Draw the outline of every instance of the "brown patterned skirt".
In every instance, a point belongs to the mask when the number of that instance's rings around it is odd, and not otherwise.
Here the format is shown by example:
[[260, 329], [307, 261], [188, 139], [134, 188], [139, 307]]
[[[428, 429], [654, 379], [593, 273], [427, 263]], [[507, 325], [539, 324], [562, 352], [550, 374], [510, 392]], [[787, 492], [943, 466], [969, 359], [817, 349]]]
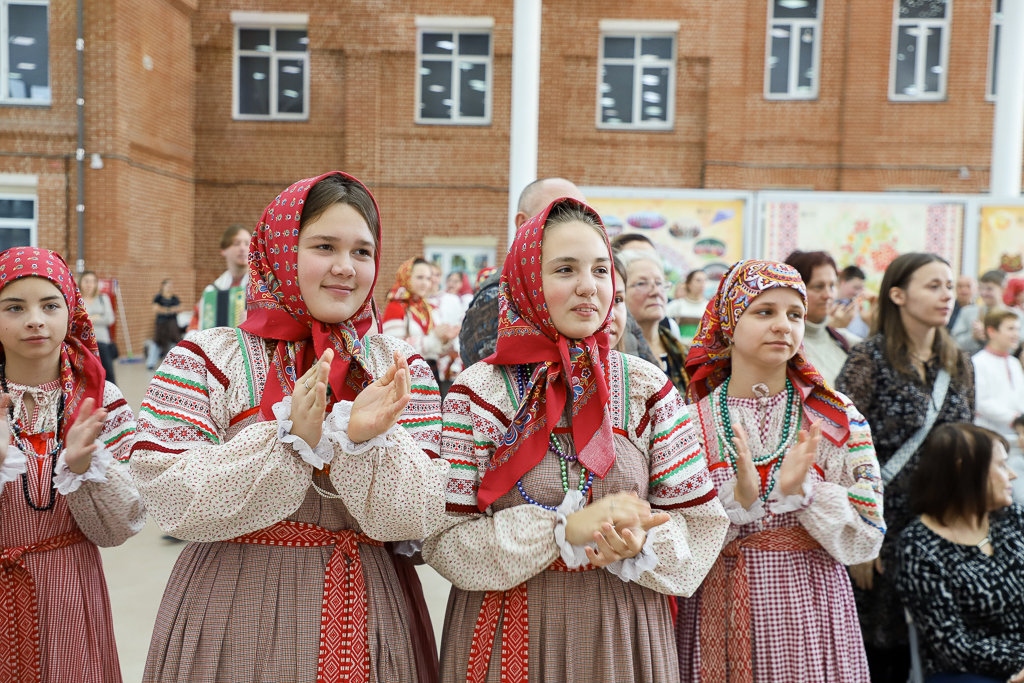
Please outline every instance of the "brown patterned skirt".
[[[676, 683], [679, 679], [674, 631], [668, 602], [670, 598], [632, 582], [626, 583], [605, 570], [579, 572], [545, 571], [527, 581], [529, 640], [529, 679], [549, 683], [591, 683], [595, 681], [643, 681]], [[441, 650], [441, 680], [446, 683], [465, 682], [474, 630], [485, 593], [464, 591], [453, 587], [449, 598]], [[488, 683], [500, 683], [502, 638], [500, 618], [487, 676]]]
[[[220, 542], [188, 544], [178, 559], [162, 601], [147, 660], [144, 682], [239, 682], [316, 681], [325, 570], [334, 547], [297, 548]], [[435, 652], [423, 651], [432, 646], [432, 638], [420, 633], [424, 616], [408, 606], [405, 589], [388, 548], [359, 544], [367, 603], [367, 642], [370, 655], [370, 682], [424, 683], [434, 677], [416, 661], [436, 662]], [[321, 498], [311, 487], [302, 505], [288, 520], [311, 523], [332, 530], [359, 529], [340, 501]], [[317, 484], [326, 489], [326, 478]]]

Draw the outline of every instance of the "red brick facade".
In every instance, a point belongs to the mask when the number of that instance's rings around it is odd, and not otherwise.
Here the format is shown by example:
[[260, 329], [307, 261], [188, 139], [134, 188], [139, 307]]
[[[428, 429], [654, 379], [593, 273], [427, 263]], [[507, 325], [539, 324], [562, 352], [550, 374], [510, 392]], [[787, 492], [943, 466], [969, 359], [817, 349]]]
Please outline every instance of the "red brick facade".
[[[86, 263], [89, 268], [121, 280], [136, 349], [153, 327], [148, 303], [164, 277], [174, 277], [178, 293], [187, 301], [224, 268], [217, 247], [221, 231], [233, 221], [253, 225], [275, 193], [295, 180], [329, 169], [343, 169], [368, 182], [381, 206], [385, 239], [378, 298], [383, 298], [397, 264], [422, 250], [424, 236], [491, 235], [503, 254], [506, 226], [513, 1], [384, 2], [369, 0], [86, 0], [86, 153], [103, 155], [104, 169], [86, 169]], [[820, 93], [814, 101], [769, 101], [763, 95], [767, 9], [764, 0], [545, 1], [543, 8], [539, 175], [564, 175], [580, 184], [749, 189], [786, 188], [863, 191], [905, 190], [984, 191], [988, 183], [993, 105], [985, 100], [992, 0], [953, 0], [947, 95], [942, 102], [892, 102], [888, 96], [893, 0], [823, 0]], [[38, 175], [39, 243], [75, 259], [75, 2], [50, 0], [51, 106], [0, 106], [0, 172]], [[671, 131], [631, 132], [596, 128], [595, 105], [601, 19], [677, 20], [675, 116]], [[416, 15], [493, 16], [492, 124], [488, 126], [418, 125], [415, 121]], [[309, 13], [310, 84], [309, 121], [240, 121], [232, 119], [233, 10]]]

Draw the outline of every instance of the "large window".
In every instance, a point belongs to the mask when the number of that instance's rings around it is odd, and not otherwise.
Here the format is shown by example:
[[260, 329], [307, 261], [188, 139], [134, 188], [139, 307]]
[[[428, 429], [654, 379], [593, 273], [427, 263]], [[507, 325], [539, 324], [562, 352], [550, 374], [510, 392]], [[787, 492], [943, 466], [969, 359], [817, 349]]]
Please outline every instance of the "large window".
[[597, 124], [598, 128], [667, 130], [673, 128], [675, 89], [675, 43], [679, 25], [674, 22], [631, 22], [601, 21], [601, 27], [597, 103]]
[[895, 0], [890, 81], [890, 100], [938, 100], [945, 99], [947, 76], [950, 26], [951, 22], [952, 0]]
[[417, 43], [416, 122], [430, 124], [487, 125], [491, 123], [492, 63], [493, 45], [491, 30], [493, 19], [486, 17], [417, 17]]
[[243, 13], [232, 13], [232, 19], [236, 25], [234, 65], [233, 117], [239, 119], [307, 120], [309, 115], [309, 42], [306, 24], [306, 15]]
[[772, 0], [768, 6], [769, 13], [766, 46], [765, 97], [772, 99], [813, 99], [817, 97], [819, 86], [822, 0]]
[[997, 87], [998, 65], [998, 56], [1003, 18], [1003, 0], [994, 0], [991, 20], [990, 39], [989, 72], [986, 94], [987, 100], [994, 100], [996, 95]]
[[0, 0], [0, 102], [14, 104], [51, 104], [48, 49], [48, 3], [44, 0]]
[[23, 246], [31, 246], [35, 245], [37, 220], [36, 211], [36, 200], [34, 196], [7, 193], [0, 187], [0, 252], [12, 247]]

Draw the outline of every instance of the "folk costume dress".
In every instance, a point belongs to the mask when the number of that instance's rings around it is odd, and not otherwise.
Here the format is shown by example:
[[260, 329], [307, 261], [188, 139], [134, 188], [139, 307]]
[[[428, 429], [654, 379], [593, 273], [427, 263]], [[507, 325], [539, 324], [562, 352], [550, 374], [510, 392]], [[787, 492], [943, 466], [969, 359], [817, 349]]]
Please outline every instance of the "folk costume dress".
[[[561, 337], [550, 320], [541, 287], [540, 248], [549, 209], [521, 226], [505, 263], [500, 286], [501, 311], [496, 354], [464, 371], [445, 397], [441, 455], [452, 463], [447, 508], [462, 521], [424, 543], [424, 558], [455, 585], [449, 599], [441, 655], [442, 681], [496, 682], [677, 681], [678, 675], [668, 595], [688, 595], [697, 589], [721, 547], [728, 521], [715, 494], [685, 404], [665, 375], [652, 364], [608, 349], [605, 331], [577, 342]], [[671, 516], [670, 522], [649, 531], [641, 554], [598, 570], [590, 565], [583, 548], [569, 545], [564, 538], [567, 516], [601, 497], [630, 490]]]
[[[146, 667], [144, 681], [380, 681], [427, 682], [436, 679], [436, 648], [415, 570], [386, 543], [426, 537], [443, 514], [447, 464], [438, 458], [440, 405], [436, 385], [428, 367], [405, 342], [371, 332], [371, 296], [351, 319], [332, 326], [313, 319], [306, 310], [294, 276], [301, 211], [306, 194], [321, 177], [300, 181], [283, 192], [265, 211], [251, 246], [247, 320], [239, 327], [201, 331], [171, 352], [156, 375], [143, 404], [133, 472], [160, 526], [171, 535], [190, 541], [178, 559], [162, 601]], [[409, 359], [413, 399], [396, 425], [387, 433], [360, 445], [347, 439], [348, 417], [354, 397], [392, 364], [395, 350]], [[328, 379], [332, 398], [320, 443], [311, 446], [289, 432], [293, 384], [328, 347], [336, 351]]]
[[[12, 248], [0, 255], [0, 289], [20, 277], [40, 276], [54, 283], [63, 293], [71, 318], [61, 354], [59, 379], [39, 386], [25, 386], [4, 380], [4, 389], [12, 398], [10, 418], [13, 439], [0, 470], [0, 619], [4, 625], [0, 641], [0, 681], [18, 683], [108, 683], [121, 681], [107, 588], [98, 547], [118, 546], [139, 531], [145, 523], [145, 511], [128, 470], [129, 445], [136, 426], [132, 411], [115, 385], [106, 381], [84, 303], [65, 262], [57, 254], [43, 249]], [[108, 410], [89, 469], [81, 475], [73, 474], [65, 463], [63, 445], [67, 433], [87, 397]], [[35, 402], [30, 413], [25, 406], [26, 394]]]
[[[728, 271], [704, 317], [688, 358], [691, 408], [719, 496], [732, 522], [726, 545], [697, 596], [681, 601], [677, 628], [682, 681], [713, 683], [844, 681], [868, 683], [868, 668], [846, 565], [864, 562], [877, 556], [885, 530], [879, 472], [868, 425], [846, 397], [832, 390], [800, 352], [789, 363], [787, 390], [769, 397], [766, 385], [755, 385], [755, 399], [728, 397], [731, 340], [739, 318], [758, 295], [777, 286], [794, 289], [807, 301], [800, 274], [787, 265], [765, 261], [741, 261]], [[820, 420], [824, 434], [801, 493], [784, 497], [775, 482], [784, 455], [797, 441], [798, 430]], [[761, 481], [759, 498], [746, 510], [735, 499], [735, 452], [731, 440], [735, 425], [743, 425]]]
[[438, 378], [442, 381], [453, 379], [463, 369], [455, 339], [444, 343], [436, 332], [435, 326], [436, 310], [427, 302], [411, 292], [411, 277], [415, 259], [410, 259], [402, 264], [397, 271], [395, 283], [387, 295], [387, 302], [383, 317], [383, 333], [406, 341], [431, 365], [436, 368]]

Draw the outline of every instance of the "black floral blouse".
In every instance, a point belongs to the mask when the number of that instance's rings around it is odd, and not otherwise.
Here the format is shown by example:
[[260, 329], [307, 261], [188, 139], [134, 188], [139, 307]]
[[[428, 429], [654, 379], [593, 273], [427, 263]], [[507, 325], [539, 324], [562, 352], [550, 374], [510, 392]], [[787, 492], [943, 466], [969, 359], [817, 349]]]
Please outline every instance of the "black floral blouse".
[[918, 520], [911, 523], [903, 533], [897, 548], [897, 586], [918, 627], [921, 638], [920, 649], [925, 677], [941, 672], [978, 674], [1004, 680], [1024, 669], [1024, 508], [1012, 506], [991, 516], [989, 536], [994, 554], [988, 557], [978, 548], [954, 543], [941, 537]]
[[[887, 362], [884, 356], [885, 337], [877, 334], [854, 346], [836, 380], [836, 388], [848, 396], [868, 421], [880, 465], [884, 465], [895, 453], [924, 423], [939, 365], [935, 358], [926, 367], [927, 382], [922, 382], [916, 372], [911, 376], [899, 372]], [[880, 553], [884, 574], [875, 576], [873, 591], [862, 591], [854, 585], [854, 593], [866, 645], [879, 648], [897, 647], [908, 642], [905, 619], [894, 583], [896, 543], [902, 531], [914, 519], [909, 504], [909, 483], [920, 457], [919, 452], [914, 454], [884, 492], [884, 516], [888, 530]], [[971, 361], [964, 355], [964, 379], [952, 381], [935, 424], [971, 422], [974, 416], [974, 382]]]

